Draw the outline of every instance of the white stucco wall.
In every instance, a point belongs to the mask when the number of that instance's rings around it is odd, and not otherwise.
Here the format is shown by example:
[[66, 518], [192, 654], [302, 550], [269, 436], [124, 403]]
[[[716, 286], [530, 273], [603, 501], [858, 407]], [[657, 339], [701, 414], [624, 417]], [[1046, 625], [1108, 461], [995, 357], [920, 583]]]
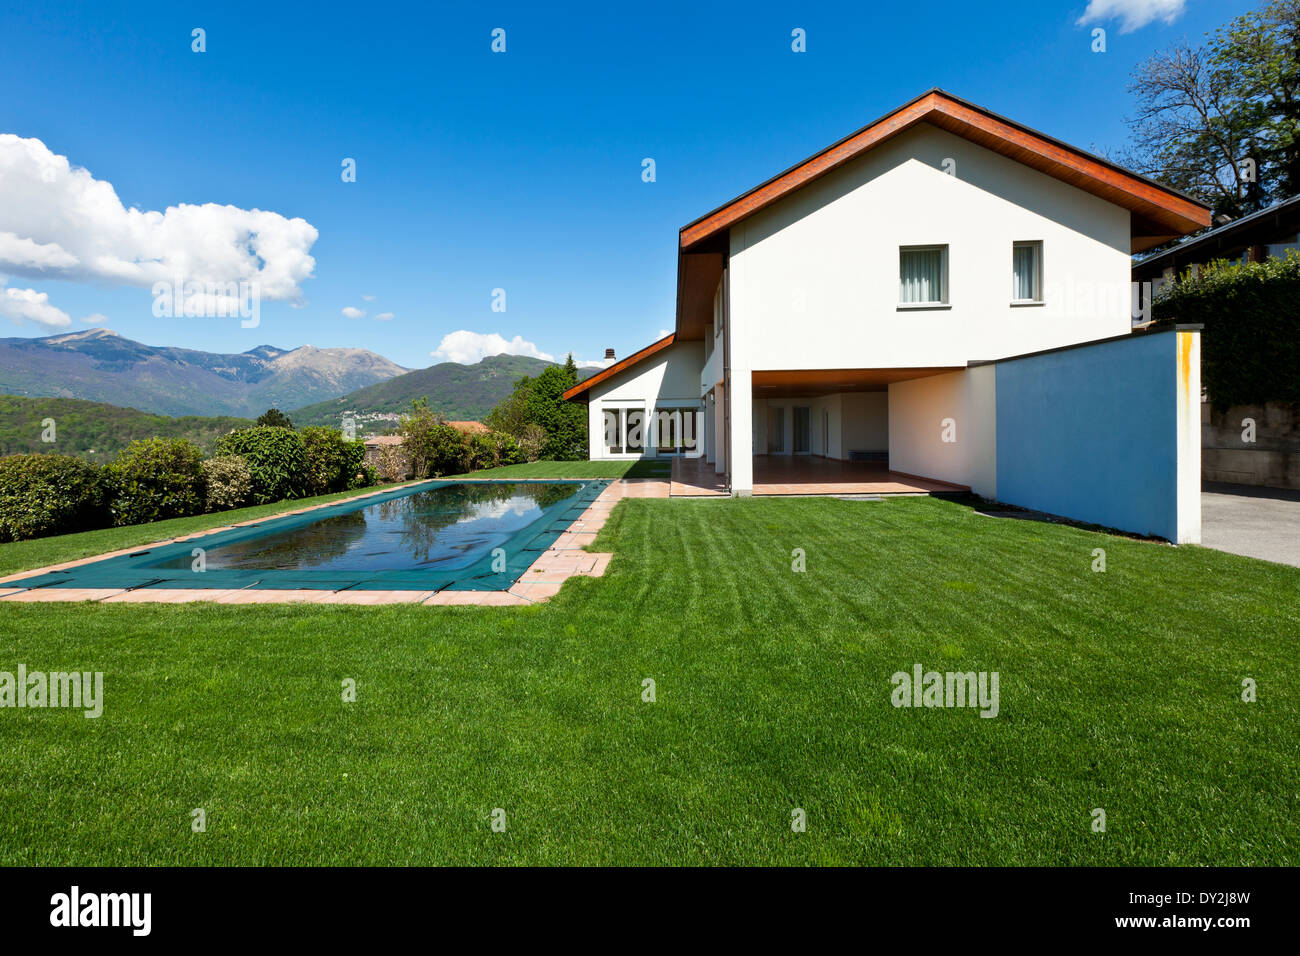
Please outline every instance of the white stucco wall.
[[[891, 470], [967, 485], [976, 493], [989, 498], [996, 498], [997, 480], [996, 435], [996, 378], [994, 366], [989, 365], [891, 384], [889, 388], [889, 466]], [[954, 425], [949, 434], [955, 441], [944, 441], [947, 419]]]
[[888, 424], [888, 395], [886, 391], [846, 393], [842, 396], [843, 404], [842, 434], [843, 455], [834, 457], [847, 457], [848, 451], [882, 451], [888, 448], [889, 433]]
[[704, 344], [700, 342], [683, 342], [674, 344], [591, 389], [589, 393], [588, 425], [589, 429], [589, 458], [594, 459], [655, 457], [654, 452], [611, 455], [606, 453], [604, 441], [604, 409], [608, 407], [635, 408], [650, 411], [657, 405], [667, 405], [684, 408], [700, 408], [699, 380], [704, 361]]
[[[734, 370], [961, 366], [970, 360], [997, 358], [1125, 333], [1130, 329], [1130, 217], [1128, 211], [937, 128], [922, 124], [743, 221], [731, 231], [731, 362]], [[899, 245], [948, 244], [949, 309], [899, 310]], [[1044, 306], [1012, 306], [1012, 243], [1029, 239], [1043, 242]], [[944, 160], [955, 160], [955, 176], [944, 172]]]

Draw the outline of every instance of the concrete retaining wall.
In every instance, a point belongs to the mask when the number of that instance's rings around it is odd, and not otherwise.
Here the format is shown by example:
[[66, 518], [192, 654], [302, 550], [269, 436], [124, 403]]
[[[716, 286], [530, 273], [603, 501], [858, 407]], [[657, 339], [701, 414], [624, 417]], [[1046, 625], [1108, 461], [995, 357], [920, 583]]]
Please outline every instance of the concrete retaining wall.
[[[1218, 413], [1208, 402], [1202, 404], [1202, 475], [1207, 480], [1279, 488], [1300, 489], [1300, 405], [1289, 403], [1234, 406]], [[1249, 420], [1254, 422], [1253, 436], [1248, 429]]]

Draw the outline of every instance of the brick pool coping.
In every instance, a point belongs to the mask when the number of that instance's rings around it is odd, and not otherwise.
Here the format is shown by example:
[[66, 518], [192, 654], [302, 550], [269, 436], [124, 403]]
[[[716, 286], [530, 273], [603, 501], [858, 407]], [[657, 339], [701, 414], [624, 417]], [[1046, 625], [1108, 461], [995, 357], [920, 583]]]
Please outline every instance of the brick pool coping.
[[[667, 479], [615, 479], [507, 591], [434, 591], [390, 590], [356, 591], [245, 589], [160, 589], [6, 588], [4, 584], [44, 573], [76, 567], [170, 543], [197, 540], [216, 533], [362, 499], [425, 483], [411, 482], [342, 499], [213, 528], [191, 534], [0, 577], [0, 602], [23, 602], [91, 601], [101, 603], [186, 603], [199, 601], [226, 604], [302, 603], [362, 605], [406, 604], [441, 605], [524, 606], [550, 600], [570, 577], [602, 577], [613, 555], [586, 551], [616, 505], [623, 497], [668, 497]], [[461, 482], [503, 481], [507, 479], [456, 479]]]

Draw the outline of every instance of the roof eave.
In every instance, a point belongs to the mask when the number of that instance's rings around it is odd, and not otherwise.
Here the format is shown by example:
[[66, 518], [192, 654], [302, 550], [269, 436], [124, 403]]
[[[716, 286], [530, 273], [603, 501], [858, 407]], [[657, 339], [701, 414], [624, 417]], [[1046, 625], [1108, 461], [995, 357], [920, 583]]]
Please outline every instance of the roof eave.
[[1203, 203], [1177, 190], [1147, 178], [1099, 156], [1086, 152], [996, 113], [934, 88], [686, 225], [679, 232], [679, 250], [688, 251], [745, 218], [846, 163], [875, 146], [924, 121], [942, 117], [946, 125], [936, 124], [958, 135], [964, 135], [948, 126], [966, 123], [976, 127], [981, 116], [985, 133], [1015, 143], [1014, 135], [1026, 140], [1026, 146], [1037, 146], [1044, 165], [1103, 180], [1099, 173], [1107, 171], [1106, 186], [1134, 196], [1134, 204], [1145, 204], [1145, 212], [1169, 218], [1168, 226], [1182, 235], [1210, 224], [1210, 210]]
[[592, 387], [613, 377], [641, 362], [674, 343], [676, 333], [674, 332], [588, 378], [562, 393], [562, 399], [569, 401], [578, 400], [587, 400], [587, 393]]

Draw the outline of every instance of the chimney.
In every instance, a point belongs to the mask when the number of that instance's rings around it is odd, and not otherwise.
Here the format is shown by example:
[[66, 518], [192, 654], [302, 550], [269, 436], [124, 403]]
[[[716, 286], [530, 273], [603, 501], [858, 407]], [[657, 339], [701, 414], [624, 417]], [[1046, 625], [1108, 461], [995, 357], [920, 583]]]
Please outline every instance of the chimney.
[[607, 348], [605, 351], [605, 359], [608, 361], [613, 361], [615, 358], [615, 350], [612, 348]]

